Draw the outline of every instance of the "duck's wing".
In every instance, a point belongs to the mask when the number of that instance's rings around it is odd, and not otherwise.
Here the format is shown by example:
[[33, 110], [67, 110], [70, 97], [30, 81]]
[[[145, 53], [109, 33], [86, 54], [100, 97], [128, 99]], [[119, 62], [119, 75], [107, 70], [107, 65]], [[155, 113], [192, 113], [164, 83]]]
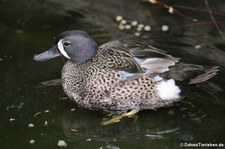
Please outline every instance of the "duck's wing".
[[130, 76], [136, 76], [144, 73], [150, 75], [158, 75], [165, 72], [169, 70], [168, 66], [169, 67], [174, 65], [178, 62], [178, 58], [172, 57], [174, 56], [169, 55], [164, 51], [151, 46], [150, 45], [139, 42], [123, 41], [112, 41], [105, 44], [104, 44], [99, 47], [100, 51], [102, 51], [100, 55], [101, 55], [104, 62], [104, 59], [106, 64], [107, 62], [108, 67], [121, 71], [124, 71], [124, 74], [129, 75], [129, 73], [137, 73], [135, 74], [137, 75], [132, 75], [130, 74]]
[[99, 49], [100, 53], [98, 59], [103, 62], [100, 62], [108, 68], [120, 71], [125, 71], [131, 73], [137, 73], [142, 72], [142, 68], [134, 58], [134, 56], [130, 52], [126, 46], [126, 45], [121, 43], [118, 41], [111, 41], [100, 46]]

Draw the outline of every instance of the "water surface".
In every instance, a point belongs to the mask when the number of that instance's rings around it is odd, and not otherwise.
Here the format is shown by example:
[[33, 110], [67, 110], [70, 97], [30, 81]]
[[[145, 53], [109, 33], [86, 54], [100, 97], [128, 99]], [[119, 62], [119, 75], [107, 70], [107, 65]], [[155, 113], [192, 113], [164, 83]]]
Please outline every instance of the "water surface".
[[[203, 1], [196, 1], [186, 2], [165, 0], [163, 2], [176, 8], [184, 7], [189, 8], [196, 8], [198, 10], [178, 9], [184, 16], [170, 13], [164, 7], [139, 0], [125, 0], [121, 1], [107, 0], [49, 0], [45, 1], [31, 0], [22, 0], [17, 2], [10, 0], [0, 0], [0, 38], [1, 42], [0, 49], [0, 122], [0, 146], [5, 149], [36, 148], [57, 148], [57, 140], [64, 140], [67, 144], [67, 148], [75, 149], [88, 148], [94, 149], [105, 148], [111, 149], [154, 148], [179, 148], [181, 143], [189, 142], [194, 143], [224, 143], [225, 133], [225, 100], [224, 96], [225, 80], [225, 46], [224, 41], [212, 21]], [[140, 39], [164, 50], [173, 55], [182, 58], [183, 62], [203, 65], [220, 66], [220, 73], [211, 80], [199, 85], [188, 94], [185, 99], [171, 107], [155, 110], [142, 111], [132, 118], [125, 118], [119, 123], [108, 126], [101, 126], [102, 120], [109, 118], [108, 113], [100, 111], [92, 111], [80, 108], [66, 98], [61, 86], [42, 86], [41, 82], [60, 78], [62, 63], [61, 58], [42, 63], [37, 63], [32, 60], [33, 55], [41, 52], [51, 47], [55, 37], [62, 31], [74, 29], [85, 30], [93, 36], [99, 44], [115, 39], [138, 39], [134, 36], [135, 30], [119, 30], [115, 19], [117, 15], [121, 15], [130, 21], [135, 20], [152, 26], [152, 32], [141, 32]], [[208, 0], [221, 32], [225, 32], [224, 24], [225, 20], [224, 1], [218, 0], [214, 3]], [[169, 25], [169, 31], [165, 32], [161, 31], [161, 25]], [[199, 19], [198, 23], [194, 24], [190, 19], [183, 16]], [[31, 139], [35, 140], [34, 144], [29, 143]], [[34, 123], [34, 127], [27, 126]]]

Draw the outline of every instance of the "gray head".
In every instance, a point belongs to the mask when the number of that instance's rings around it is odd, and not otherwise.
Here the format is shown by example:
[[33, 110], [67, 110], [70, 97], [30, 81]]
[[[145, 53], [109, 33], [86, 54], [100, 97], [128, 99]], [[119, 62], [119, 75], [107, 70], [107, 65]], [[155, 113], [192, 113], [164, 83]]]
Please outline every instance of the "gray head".
[[61, 33], [56, 40], [56, 42], [54, 46], [47, 51], [37, 55], [35, 55], [33, 59], [37, 61], [44, 61], [61, 55], [68, 59], [73, 63], [77, 64], [81, 64], [85, 62], [91, 58], [93, 56], [94, 56], [97, 50], [97, 46], [96, 42], [92, 39], [92, 37], [85, 32], [83, 31], [77, 30], [73, 30], [71, 31], [66, 31]]

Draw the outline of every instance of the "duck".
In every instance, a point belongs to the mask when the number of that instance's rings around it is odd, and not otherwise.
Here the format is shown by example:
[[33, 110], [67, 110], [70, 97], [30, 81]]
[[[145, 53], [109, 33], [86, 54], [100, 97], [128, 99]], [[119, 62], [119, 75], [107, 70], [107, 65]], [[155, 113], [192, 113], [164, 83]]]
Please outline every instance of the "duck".
[[92, 110], [126, 111], [131, 110], [130, 113], [123, 114], [127, 116], [142, 110], [157, 109], [159, 108], [170, 106], [184, 98], [187, 88], [208, 80], [217, 74], [219, 67], [217, 66], [204, 66], [193, 64], [187, 64], [179, 61], [181, 59], [170, 55], [165, 51], [154, 47], [148, 44], [139, 41], [123, 40], [113, 40], [99, 46], [96, 42], [87, 32], [79, 30], [71, 30], [69, 31], [65, 31], [59, 34], [53, 47], [46, 51], [39, 54], [35, 54], [33, 58], [36, 61], [45, 61], [60, 56], [62, 56], [68, 60], [63, 67], [61, 76], [63, 89], [66, 95], [80, 107]]

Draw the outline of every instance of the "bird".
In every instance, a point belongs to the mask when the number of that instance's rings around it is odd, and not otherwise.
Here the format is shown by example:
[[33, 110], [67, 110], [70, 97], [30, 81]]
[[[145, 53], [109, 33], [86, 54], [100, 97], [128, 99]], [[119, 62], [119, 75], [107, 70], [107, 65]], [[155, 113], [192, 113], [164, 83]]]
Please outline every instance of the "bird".
[[130, 112], [123, 115], [127, 116], [141, 110], [156, 109], [169, 106], [183, 99], [188, 88], [197, 84], [208, 80], [217, 74], [219, 67], [217, 66], [204, 66], [193, 64], [187, 64], [180, 61], [180, 58], [175, 57], [162, 50], [140, 41], [124, 40], [113, 40], [99, 46], [93, 38], [87, 32], [79, 30], [72, 30], [68, 31], [65, 31], [59, 34], [53, 47], [46, 51], [39, 54], [35, 54], [33, 58], [36, 61], [45, 61], [59, 56], [63, 56], [68, 60], [62, 68], [62, 86], [66, 95], [80, 107], [92, 110], [126, 111], [132, 110]]

